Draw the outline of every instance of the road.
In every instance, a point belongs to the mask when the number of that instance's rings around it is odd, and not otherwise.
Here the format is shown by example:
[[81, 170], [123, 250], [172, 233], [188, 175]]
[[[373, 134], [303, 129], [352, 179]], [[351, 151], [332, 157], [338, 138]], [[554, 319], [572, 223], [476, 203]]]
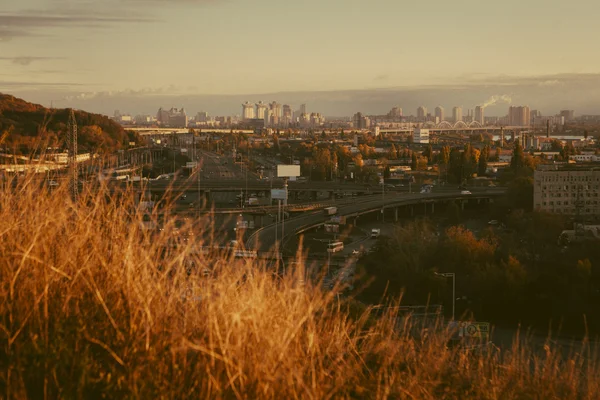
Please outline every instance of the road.
[[[426, 194], [390, 193], [386, 194], [385, 198], [377, 196], [372, 196], [362, 199], [358, 197], [355, 203], [342, 205], [338, 206], [338, 215], [350, 215], [363, 213], [367, 210], [371, 210], [383, 207], [388, 207], [405, 205], [417, 202], [421, 200], [438, 200], [446, 198], [461, 198], [468, 199], [473, 196], [482, 195], [500, 196], [506, 191], [503, 189], [491, 189], [473, 190], [473, 195], [461, 195], [459, 190], [453, 189], [438, 189], [440, 191]], [[260, 251], [270, 251], [281, 236], [281, 226], [270, 225], [256, 232], [250, 236], [247, 242], [248, 248], [255, 248]], [[304, 226], [322, 223], [328, 219], [322, 210], [305, 213], [299, 216], [286, 221], [284, 225], [284, 232], [286, 237], [292, 234]]]

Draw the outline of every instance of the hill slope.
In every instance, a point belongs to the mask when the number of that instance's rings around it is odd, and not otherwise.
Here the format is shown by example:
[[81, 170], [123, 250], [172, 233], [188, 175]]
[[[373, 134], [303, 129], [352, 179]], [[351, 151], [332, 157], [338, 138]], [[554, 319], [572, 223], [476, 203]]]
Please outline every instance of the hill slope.
[[[28, 154], [41, 148], [52, 147], [63, 148], [69, 112], [68, 109], [49, 109], [37, 104], [33, 104], [10, 95], [0, 93], [0, 133], [8, 131], [9, 135], [6, 139], [4, 145], [19, 154]], [[78, 143], [80, 152], [110, 152], [125, 147], [129, 141], [136, 141], [134, 134], [129, 134], [118, 124], [106, 117], [98, 114], [93, 114], [82, 111], [76, 111], [75, 114], [78, 126]]]

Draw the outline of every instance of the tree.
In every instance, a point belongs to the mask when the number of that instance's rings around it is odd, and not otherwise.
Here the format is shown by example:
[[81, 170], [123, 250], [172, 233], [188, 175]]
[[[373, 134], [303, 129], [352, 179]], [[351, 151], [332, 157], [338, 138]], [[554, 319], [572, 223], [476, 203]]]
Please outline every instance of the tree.
[[443, 146], [443, 147], [440, 154], [440, 162], [445, 165], [447, 166], [450, 160], [450, 147], [448, 146]]
[[522, 209], [526, 211], [530, 211], [533, 210], [533, 196], [534, 192], [533, 187], [533, 179], [530, 177], [521, 176], [512, 181], [509, 185], [507, 195], [508, 195], [509, 203], [514, 209]]
[[489, 147], [485, 146], [482, 151], [479, 157], [478, 164], [478, 176], [482, 176], [486, 174], [487, 170], [487, 161], [489, 154]]
[[418, 161], [416, 153], [413, 152], [411, 160], [411, 169], [414, 171], [416, 171], [418, 167]]
[[516, 141], [515, 145], [514, 146], [513, 154], [510, 167], [511, 167], [512, 171], [516, 174], [520, 172], [524, 166], [524, 153], [521, 145], [519, 141]]
[[500, 161], [501, 151], [500, 147], [496, 147], [494, 159], [495, 162], [499, 162]]
[[387, 164], [384, 170], [384, 179], [386, 179], [390, 178], [391, 174], [390, 168]]

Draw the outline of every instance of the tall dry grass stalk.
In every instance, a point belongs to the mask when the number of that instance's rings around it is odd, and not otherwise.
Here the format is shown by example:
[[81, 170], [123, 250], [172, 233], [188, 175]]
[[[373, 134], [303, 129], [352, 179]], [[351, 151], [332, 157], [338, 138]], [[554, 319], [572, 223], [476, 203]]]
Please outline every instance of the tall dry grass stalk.
[[[562, 399], [571, 398], [600, 399], [599, 368], [587, 344], [566, 360], [551, 346], [540, 352], [517, 342], [511, 351], [477, 356], [445, 348], [450, 333], [444, 330], [415, 336], [399, 324], [393, 308], [377, 317], [369, 307], [357, 312], [357, 304], [320, 290], [317, 284], [298, 285], [303, 271], [298, 266], [283, 277], [275, 276], [264, 261], [236, 259], [217, 251], [207, 254], [196, 251], [194, 240], [183, 240], [182, 229], [177, 230], [169, 217], [162, 231], [143, 229], [142, 211], [136, 209], [131, 192], [112, 196], [102, 191], [84, 191], [77, 206], [70, 202], [66, 186], [50, 193], [32, 180], [25, 179], [14, 185], [3, 184], [0, 201], [0, 398], [225, 398], [265, 399], [389, 398]], [[194, 221], [184, 228], [194, 231], [196, 240], [212, 240], [210, 219]]]

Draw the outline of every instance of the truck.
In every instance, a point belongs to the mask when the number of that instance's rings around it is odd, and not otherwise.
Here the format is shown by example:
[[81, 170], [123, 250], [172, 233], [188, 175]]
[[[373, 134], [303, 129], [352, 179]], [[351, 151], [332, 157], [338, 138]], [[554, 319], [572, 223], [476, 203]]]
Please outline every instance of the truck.
[[337, 212], [337, 207], [328, 207], [324, 209], [325, 215], [332, 216], [330, 215], [335, 215]]
[[381, 230], [376, 228], [373, 228], [371, 231], [371, 238], [378, 238], [380, 236]]

